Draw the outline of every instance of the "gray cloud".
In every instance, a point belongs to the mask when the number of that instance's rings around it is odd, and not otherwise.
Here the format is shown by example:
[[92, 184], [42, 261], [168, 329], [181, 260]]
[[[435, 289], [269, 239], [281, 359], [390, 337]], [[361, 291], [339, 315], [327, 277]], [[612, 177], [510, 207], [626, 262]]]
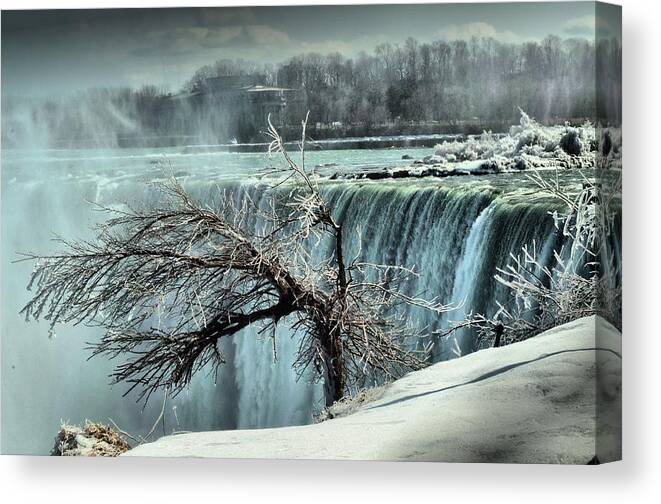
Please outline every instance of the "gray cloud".
[[[452, 40], [462, 39], [466, 40], [473, 37], [482, 38], [491, 38], [503, 42], [512, 43], [521, 42], [524, 38], [510, 30], [499, 30], [491, 24], [481, 21], [468, 23], [458, 25], [450, 25], [439, 30], [438, 35], [445, 39]], [[531, 40], [529, 36], [527, 40]]]
[[151, 32], [141, 46], [133, 48], [130, 53], [134, 55], [148, 58], [158, 56], [179, 56], [192, 54], [207, 49], [238, 48], [259, 49], [263, 47], [272, 45], [289, 46], [294, 43], [287, 33], [273, 28], [267, 25], [232, 25], [217, 27], [193, 27]]
[[580, 17], [572, 18], [566, 21], [563, 31], [566, 35], [580, 37], [593, 38], [595, 33], [595, 15], [587, 15]]
[[567, 21], [564, 28], [563, 33], [570, 36], [581, 37], [593, 39], [596, 37], [601, 38], [620, 37], [620, 32], [611, 23], [609, 19], [603, 15], [587, 15], [580, 17], [572, 18]]

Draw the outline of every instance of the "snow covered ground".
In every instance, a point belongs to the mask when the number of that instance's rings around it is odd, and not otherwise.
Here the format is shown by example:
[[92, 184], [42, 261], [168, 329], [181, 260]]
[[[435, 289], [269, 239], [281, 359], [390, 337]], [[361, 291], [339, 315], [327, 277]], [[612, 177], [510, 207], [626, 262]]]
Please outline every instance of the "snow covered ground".
[[621, 337], [618, 331], [602, 319], [590, 317], [566, 324], [523, 342], [500, 348], [483, 350], [459, 359], [443, 362], [410, 374], [391, 384], [377, 401], [365, 404], [354, 414], [312, 425], [272, 429], [202, 432], [169, 436], [133, 449], [122, 456], [172, 456], [255, 458], [387, 460], [464, 462], [547, 463], [586, 464], [597, 454], [601, 462], [620, 459], [621, 455], [620, 425], [621, 383]]

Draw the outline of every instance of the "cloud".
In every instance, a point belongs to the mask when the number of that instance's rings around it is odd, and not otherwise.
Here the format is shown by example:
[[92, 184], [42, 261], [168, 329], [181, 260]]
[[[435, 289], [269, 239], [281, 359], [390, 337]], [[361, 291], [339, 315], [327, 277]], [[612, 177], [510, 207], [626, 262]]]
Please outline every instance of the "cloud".
[[277, 45], [291, 45], [292, 41], [288, 34], [266, 25], [236, 25], [213, 27], [194, 27], [155, 31], [151, 33], [131, 50], [131, 54], [144, 57], [167, 56], [182, 56], [197, 53], [205, 49], [236, 48], [259, 48]]
[[523, 39], [520, 36], [509, 30], [498, 31], [492, 24], [484, 22], [473, 22], [459, 25], [450, 25], [443, 28], [438, 32], [439, 37], [449, 40], [468, 40], [473, 37], [482, 38], [491, 38], [503, 42], [512, 43], [519, 42]]
[[276, 45], [280, 44], [282, 45], [291, 44], [292, 40], [287, 33], [274, 29], [266, 25], [252, 25], [244, 28], [251, 43], [258, 45]]
[[230, 26], [249, 25], [255, 23], [255, 14], [253, 9], [247, 8], [194, 8], [189, 11], [193, 13], [194, 25], [210, 28], [222, 26]]
[[369, 45], [371, 49], [379, 43], [373, 42], [365, 43], [361, 40], [346, 41], [334, 39], [328, 39], [328, 40], [309, 42], [301, 42], [298, 44], [299, 52], [305, 53], [309, 52], [323, 54], [340, 53], [346, 56], [350, 56], [356, 54]]
[[570, 36], [587, 37], [594, 37], [595, 31], [595, 17], [591, 15], [581, 17], [573, 18], [566, 21], [564, 27], [563, 32]]
[[593, 39], [596, 38], [607, 38], [619, 35], [619, 31], [614, 29], [607, 19], [602, 16], [587, 15], [582, 17], [573, 18], [566, 21], [563, 31], [568, 35], [576, 37], [581, 37]]
[[193, 44], [197, 45], [201, 48], [219, 48], [234, 44], [241, 39], [243, 31], [243, 27], [239, 26], [230, 26], [220, 28], [199, 30], [201, 31], [195, 35], [198, 35], [191, 40]]

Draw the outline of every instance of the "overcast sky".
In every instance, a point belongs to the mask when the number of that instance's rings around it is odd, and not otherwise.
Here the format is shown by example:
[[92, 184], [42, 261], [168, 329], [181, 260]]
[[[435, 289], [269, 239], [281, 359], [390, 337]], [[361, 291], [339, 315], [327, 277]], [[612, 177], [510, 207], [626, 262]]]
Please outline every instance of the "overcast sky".
[[95, 86], [140, 85], [150, 83], [176, 90], [201, 66], [222, 58], [242, 58], [262, 62], [278, 62], [298, 53], [310, 51], [325, 53], [338, 51], [350, 57], [363, 50], [371, 52], [377, 44], [386, 41], [398, 43], [411, 36], [423, 41], [487, 36], [509, 42], [539, 40], [549, 34], [594, 38], [594, 4], [590, 2], [555, 3], [534, 3], [340, 6], [166, 9], [23, 11], [2, 11], [2, 92], [7, 95], [55, 94]]

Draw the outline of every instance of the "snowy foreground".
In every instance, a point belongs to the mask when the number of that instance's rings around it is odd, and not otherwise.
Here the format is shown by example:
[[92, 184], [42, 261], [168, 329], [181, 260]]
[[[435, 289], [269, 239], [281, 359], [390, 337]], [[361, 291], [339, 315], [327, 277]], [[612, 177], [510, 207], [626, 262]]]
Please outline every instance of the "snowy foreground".
[[[391, 384], [377, 401], [365, 404], [354, 414], [312, 425], [271, 429], [205, 432], [169, 436], [135, 448], [122, 456], [174, 456], [252, 458], [390, 460], [463, 462], [494, 462], [586, 464], [597, 454], [601, 462], [620, 459], [621, 337], [618, 331], [602, 319], [589, 317], [561, 326], [523, 342], [500, 348], [480, 351], [459, 359], [443, 362], [410, 374]], [[600, 436], [595, 444], [597, 429]]]

